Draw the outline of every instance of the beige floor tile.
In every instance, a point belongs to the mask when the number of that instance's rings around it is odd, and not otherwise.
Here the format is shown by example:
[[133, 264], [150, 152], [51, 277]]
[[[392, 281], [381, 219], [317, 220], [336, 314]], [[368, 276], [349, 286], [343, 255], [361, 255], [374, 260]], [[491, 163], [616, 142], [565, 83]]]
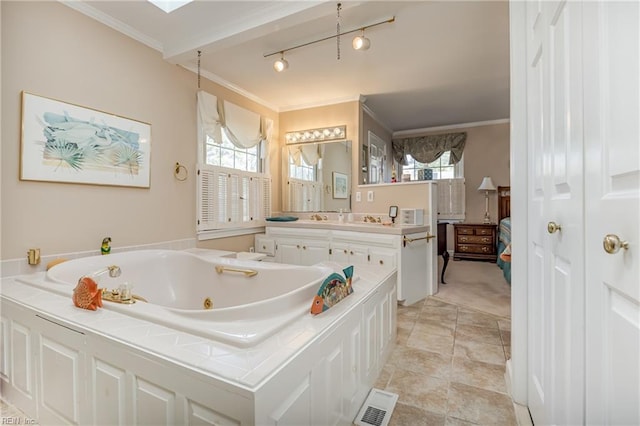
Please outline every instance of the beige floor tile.
[[402, 317], [398, 316], [397, 319], [397, 328], [400, 329], [405, 329], [410, 331], [414, 327], [416, 320], [413, 318], [406, 317]]
[[476, 423], [470, 422], [453, 417], [448, 416], [445, 422], [445, 426], [467, 426], [476, 425]]
[[406, 345], [406, 343], [410, 335], [412, 330], [410, 329], [401, 328], [397, 328], [396, 343], [398, 345], [402, 345], [402, 346]]
[[452, 310], [452, 309], [434, 306], [426, 306], [420, 313], [418, 320], [427, 320], [447, 322], [451, 322], [455, 324], [458, 315], [457, 310]]
[[505, 365], [506, 358], [502, 345], [490, 345], [470, 340], [456, 340], [454, 347], [454, 357], [462, 358], [489, 363], [501, 365]]
[[458, 419], [482, 425], [501, 425], [508, 426], [517, 424], [512, 401], [508, 395], [478, 388], [459, 383], [452, 382], [450, 386], [448, 400], [448, 416]]
[[500, 330], [501, 340], [502, 338], [502, 344], [506, 346], [511, 344], [511, 333], [510, 331], [506, 331]]
[[396, 369], [387, 387], [387, 391], [399, 394], [399, 402], [439, 414], [446, 415], [447, 405], [448, 387], [449, 383], [448, 380], [417, 373], [400, 369]]
[[462, 324], [495, 329], [498, 329], [498, 318], [494, 316], [477, 312], [467, 309], [459, 309], [458, 314], [458, 325]]
[[463, 358], [454, 357], [450, 377], [451, 381], [465, 384], [488, 390], [505, 393], [507, 392], [505, 380], [504, 381], [505, 365], [492, 364]]
[[511, 321], [507, 319], [500, 319], [499, 318], [498, 323], [500, 330], [511, 331]]
[[450, 355], [453, 353], [454, 337], [452, 334], [443, 336], [444, 335], [437, 334], [427, 331], [422, 331], [416, 326], [410, 335], [405, 346], [413, 348]]
[[439, 426], [445, 424], [444, 415], [430, 412], [413, 406], [400, 403], [397, 403], [388, 426]]
[[413, 329], [414, 330], [420, 333], [430, 333], [445, 336], [449, 336], [453, 337], [455, 334], [455, 322], [445, 323], [440, 322], [436, 321], [417, 321]]
[[379, 376], [374, 385], [375, 388], [384, 390], [387, 386], [393, 374], [395, 367], [387, 363], [383, 368]]
[[454, 304], [449, 303], [439, 300], [435, 298], [429, 297], [424, 304], [424, 307], [437, 307], [454, 311], [457, 311], [458, 307]]
[[467, 341], [473, 341], [487, 344], [502, 345], [502, 342], [499, 330], [468, 325], [458, 325], [456, 329], [456, 341], [460, 340]]
[[413, 372], [441, 378], [445, 378], [449, 377], [452, 355], [444, 355], [412, 348], [396, 346], [390, 356], [389, 363], [399, 369], [408, 370]]

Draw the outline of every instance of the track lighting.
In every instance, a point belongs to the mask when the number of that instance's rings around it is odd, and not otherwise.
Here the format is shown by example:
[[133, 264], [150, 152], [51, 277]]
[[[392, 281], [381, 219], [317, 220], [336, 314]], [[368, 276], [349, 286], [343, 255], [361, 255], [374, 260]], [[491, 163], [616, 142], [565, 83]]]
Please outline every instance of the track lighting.
[[364, 29], [362, 29], [362, 34], [359, 36], [354, 37], [352, 44], [353, 48], [356, 50], [365, 50], [369, 49], [370, 45], [370, 40], [364, 36]]
[[281, 58], [275, 61], [273, 65], [274, 68], [276, 72], [281, 72], [287, 69], [288, 67], [288, 63], [289, 62], [284, 59], [284, 52], [280, 52], [281, 54]]
[[[340, 36], [360, 31], [361, 35], [354, 38], [352, 45], [355, 50], [367, 50], [370, 46], [370, 40], [364, 36], [364, 30], [383, 24], [395, 22], [395, 16], [386, 20], [381, 21], [352, 30], [341, 32], [339, 29], [337, 34], [319, 39], [284, 49], [262, 55], [266, 58], [275, 55], [280, 54], [281, 58], [279, 60], [275, 61], [273, 66], [276, 72], [282, 72], [288, 68], [288, 63], [284, 58], [284, 53], [296, 49], [332, 39], [339, 39]], [[339, 48], [338, 46], [338, 60], [339, 58]]]

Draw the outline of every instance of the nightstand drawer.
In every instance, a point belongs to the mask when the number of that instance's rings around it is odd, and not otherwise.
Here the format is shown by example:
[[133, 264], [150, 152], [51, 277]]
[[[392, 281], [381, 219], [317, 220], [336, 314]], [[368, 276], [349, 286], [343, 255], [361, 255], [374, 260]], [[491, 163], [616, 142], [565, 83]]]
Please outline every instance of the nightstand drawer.
[[475, 235], [493, 235], [493, 234], [495, 231], [495, 227], [493, 228], [476, 228], [475, 231]]
[[465, 235], [458, 235], [457, 241], [461, 243], [484, 244], [493, 244], [493, 238], [491, 234], [488, 234], [488, 236]]
[[458, 234], [470, 235], [474, 235], [474, 228], [470, 227], [467, 227], [459, 226], [456, 228]]
[[458, 251], [464, 253], [490, 254], [494, 253], [493, 252], [492, 248], [490, 246], [482, 245], [477, 245], [469, 244], [471, 245], [463, 244], [459, 244], [458, 247]]

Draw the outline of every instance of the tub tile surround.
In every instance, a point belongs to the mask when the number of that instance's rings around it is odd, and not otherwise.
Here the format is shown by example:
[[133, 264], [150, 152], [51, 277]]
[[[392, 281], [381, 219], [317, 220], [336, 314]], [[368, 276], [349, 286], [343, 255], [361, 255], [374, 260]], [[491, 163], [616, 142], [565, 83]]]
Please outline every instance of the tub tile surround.
[[[322, 332], [328, 324], [341, 318], [346, 314], [349, 308], [370, 294], [378, 282], [394, 273], [394, 268], [373, 267], [358, 271], [359, 279], [354, 282], [354, 294], [332, 309], [333, 316], [317, 316], [305, 315], [264, 341], [250, 348], [241, 348], [217, 342], [113, 311], [106, 307], [93, 312], [74, 307], [71, 298], [49, 292], [17, 281], [12, 278], [2, 278], [1, 283], [2, 296], [18, 304], [31, 307], [45, 315], [63, 323], [67, 323], [75, 329], [82, 329], [99, 336], [110, 338], [143, 351], [152, 352], [185, 366], [198, 369], [219, 378], [223, 381], [231, 380], [248, 390], [255, 390], [275, 368], [283, 363]], [[36, 273], [29, 277], [44, 279], [44, 273]]]
[[[85, 257], [101, 255], [98, 243], [97, 245], [98, 249], [87, 251], [63, 253], [50, 255], [41, 255], [41, 262], [37, 265], [28, 265], [26, 258], [26, 253], [24, 258], [12, 259], [4, 260], [0, 261], [0, 278], [32, 274], [45, 271], [48, 263], [54, 260], [63, 258], [69, 260]], [[115, 253], [138, 250], [160, 249], [177, 250], [195, 250], [196, 242], [196, 238], [184, 239], [147, 244], [121, 247], [113, 244], [111, 253]]]

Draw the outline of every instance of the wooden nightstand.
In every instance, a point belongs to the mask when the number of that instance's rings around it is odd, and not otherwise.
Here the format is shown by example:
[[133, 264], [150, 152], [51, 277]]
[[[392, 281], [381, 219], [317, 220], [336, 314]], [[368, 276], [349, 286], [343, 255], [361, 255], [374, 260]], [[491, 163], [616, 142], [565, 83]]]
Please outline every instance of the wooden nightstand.
[[487, 261], [496, 262], [497, 258], [496, 224], [476, 224], [463, 223], [454, 225], [454, 240], [455, 244], [454, 253], [454, 260], [469, 259], [485, 260]]

